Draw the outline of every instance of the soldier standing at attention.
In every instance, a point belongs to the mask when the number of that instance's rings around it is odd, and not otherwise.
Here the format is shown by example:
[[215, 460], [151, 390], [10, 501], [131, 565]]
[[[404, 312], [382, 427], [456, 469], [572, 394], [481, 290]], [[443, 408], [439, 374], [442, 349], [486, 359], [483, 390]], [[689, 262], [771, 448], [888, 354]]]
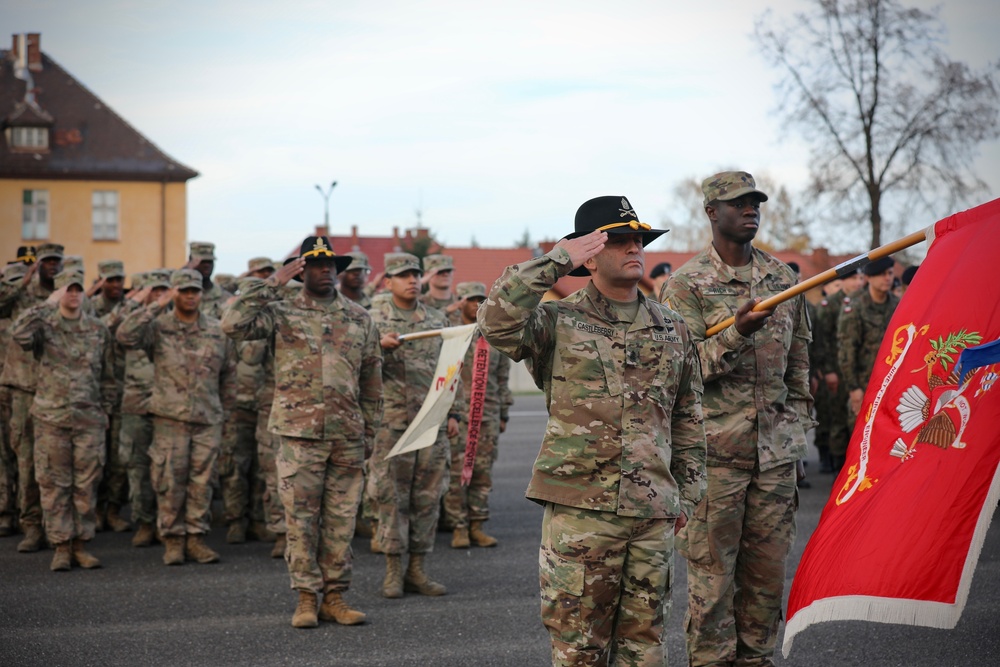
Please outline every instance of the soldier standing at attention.
[[34, 420], [36, 476], [40, 491], [46, 533], [56, 552], [51, 563], [52, 571], [70, 570], [73, 561], [85, 569], [100, 567], [100, 561], [85, 550], [86, 543], [93, 539], [96, 527], [97, 489], [104, 462], [108, 419], [117, 395], [110, 332], [101, 321], [83, 311], [84, 282], [82, 273], [62, 272], [55, 277], [55, 290], [43, 303], [26, 309], [15, 323], [12, 332], [14, 340], [38, 359], [38, 379], [32, 410]]
[[[498, 436], [505, 431], [508, 418], [508, 408], [514, 402], [509, 388], [510, 359], [486, 344], [487, 358], [484, 368], [486, 385], [479, 390], [482, 394], [481, 422], [478, 431], [478, 441], [471, 479], [466, 487], [461, 484], [469, 426], [468, 405], [456, 405], [453, 409], [460, 415], [458, 435], [451, 439], [451, 462], [449, 486], [444, 498], [443, 509], [453, 532], [451, 547], [456, 548], [468, 548], [470, 543], [480, 547], [491, 547], [497, 545], [497, 540], [483, 531], [482, 526], [489, 518], [489, 496], [492, 489], [492, 469], [497, 457]], [[478, 282], [462, 282], [455, 287], [462, 306], [459, 310], [462, 325], [475, 324], [478, 308], [487, 297], [486, 286]], [[466, 395], [471, 396], [474, 389], [473, 380], [477, 362], [477, 345], [482, 335], [478, 330], [471, 341], [462, 366], [462, 382]]]
[[[688, 562], [688, 608], [686, 640], [690, 665], [771, 665], [781, 612], [786, 560], [795, 536], [796, 462], [806, 453], [805, 427], [811, 427], [808, 348], [810, 337], [801, 295], [770, 310], [752, 312], [755, 303], [788, 289], [797, 282], [791, 268], [751, 245], [760, 224], [760, 204], [768, 199], [747, 172], [731, 171], [717, 174], [703, 181], [704, 206], [712, 227], [712, 245], [676, 270], [663, 294], [684, 319], [697, 346], [705, 385], [703, 402], [707, 443], [708, 491], [679, 537], [679, 549]], [[706, 330], [735, 313], [736, 324], [707, 339]]]
[[207, 242], [190, 242], [190, 249], [189, 262], [184, 268], [194, 269], [202, 276], [202, 286], [201, 309], [211, 318], [217, 320], [221, 318], [224, 307], [233, 294], [212, 281], [212, 276], [216, 258], [214, 254], [215, 245]]
[[[447, 470], [450, 453], [448, 437], [458, 434], [458, 408], [454, 405], [446, 425], [442, 424], [435, 443], [423, 449], [385, 459], [388, 453], [417, 414], [434, 380], [436, 365], [442, 343], [440, 336], [401, 342], [398, 335], [447, 327], [449, 323], [441, 311], [425, 306], [418, 301], [421, 271], [419, 258], [407, 253], [393, 253], [385, 255], [385, 273], [389, 296], [375, 301], [371, 314], [378, 329], [384, 358], [382, 370], [385, 407], [382, 427], [377, 433], [368, 484], [378, 522], [376, 540], [386, 555], [386, 572], [381, 593], [388, 598], [401, 598], [406, 591], [432, 596], [445, 595], [446, 587], [430, 579], [424, 569], [424, 557], [432, 550], [442, 494], [447, 486]], [[409, 563], [404, 576], [402, 568], [402, 555], [409, 552]]]
[[339, 276], [339, 287], [341, 294], [357, 303], [367, 310], [371, 309], [371, 300], [370, 295], [366, 293], [365, 286], [371, 271], [368, 256], [359, 251], [353, 251], [344, 255], [351, 258], [351, 262]]
[[[269, 429], [279, 437], [277, 466], [287, 525], [286, 558], [293, 588], [300, 594], [291, 624], [298, 628], [316, 627], [320, 618], [348, 626], [365, 622], [365, 614], [352, 608], [342, 597], [350, 585], [352, 570], [351, 540], [362, 489], [362, 467], [382, 415], [381, 355], [377, 332], [367, 312], [335, 290], [336, 273], [350, 265], [351, 257], [336, 256], [326, 236], [309, 236], [302, 244], [299, 257], [285, 265], [266, 281], [250, 280], [226, 313], [222, 324], [227, 334], [237, 340], [268, 340], [274, 352], [275, 391]], [[301, 275], [303, 289], [294, 299], [279, 300], [279, 289]], [[317, 592], [324, 596], [317, 614]]]
[[456, 320], [458, 316], [453, 314], [460, 307], [459, 298], [452, 289], [454, 274], [453, 258], [449, 255], [439, 254], [433, 254], [425, 257], [422, 262], [424, 273], [422, 282], [426, 282], [428, 289], [419, 299], [424, 305], [441, 310], [451, 319]]
[[[11, 445], [10, 432], [11, 400], [11, 389], [0, 384], [0, 537], [15, 535], [17, 523], [17, 461], [16, 454]], [[6, 352], [13, 343], [10, 334], [12, 323], [13, 303], [0, 307], [0, 376], [2, 376]], [[0, 284], [8, 286], [20, 283], [29, 266], [19, 259], [27, 254], [27, 248], [21, 247], [18, 254], [19, 260], [8, 264], [4, 268]]]
[[848, 396], [848, 435], [852, 432], [857, 418], [860, 413], [865, 390], [868, 384], [882, 340], [900, 299], [892, 293], [894, 259], [890, 257], [883, 257], [866, 265], [863, 270], [868, 280], [867, 289], [861, 290], [853, 299], [851, 303], [843, 307], [837, 326], [838, 362]]
[[[545, 255], [506, 269], [477, 315], [485, 340], [515, 361], [525, 359], [537, 385], [545, 392], [549, 419], [526, 496], [544, 506], [540, 552], [541, 618], [551, 637], [553, 665], [667, 664], [665, 621], [670, 608], [674, 531], [684, 525], [705, 489], [705, 442], [700, 399], [702, 388], [695, 348], [683, 320], [671, 309], [645, 297], [637, 288], [644, 274], [644, 246], [664, 233], [640, 222], [626, 197], [610, 196], [588, 200], [576, 212], [575, 229]], [[561, 276], [590, 274], [590, 284], [565, 299], [541, 303], [543, 296]]]
[[[116, 337], [127, 348], [145, 350], [154, 364], [154, 382], [149, 411], [153, 416], [153, 440], [151, 448], [151, 483], [157, 494], [157, 524], [166, 548], [163, 560], [165, 565], [182, 565], [186, 558], [201, 563], [213, 563], [219, 561], [219, 555], [205, 544], [204, 538], [210, 529], [211, 483], [221, 446], [223, 423], [235, 404], [236, 362], [234, 346], [223, 333], [218, 322], [200, 310], [202, 275], [190, 269], [179, 269], [171, 275], [171, 288], [154, 301], [129, 315], [119, 326]], [[173, 311], [165, 310], [172, 301]]]
[[[10, 437], [12, 448], [17, 457], [18, 501], [19, 520], [24, 537], [17, 546], [18, 552], [36, 552], [44, 545], [39, 487], [35, 477], [34, 436], [31, 412], [37, 377], [37, 361], [33, 353], [24, 350], [18, 345], [11, 345], [7, 351], [0, 383], [9, 388], [11, 399]], [[11, 306], [11, 318], [15, 319], [27, 308], [45, 301], [54, 290], [54, 278], [62, 269], [64, 250], [62, 245], [47, 243], [37, 247], [36, 261], [29, 266], [20, 282], [0, 284], [0, 308]]]

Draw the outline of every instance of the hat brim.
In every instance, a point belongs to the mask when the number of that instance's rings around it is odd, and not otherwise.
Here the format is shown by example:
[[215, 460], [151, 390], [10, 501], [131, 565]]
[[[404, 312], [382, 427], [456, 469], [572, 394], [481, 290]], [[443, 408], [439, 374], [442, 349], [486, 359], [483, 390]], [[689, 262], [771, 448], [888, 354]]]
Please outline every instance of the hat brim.
[[[314, 262], [323, 259], [333, 259], [337, 273], [342, 273], [353, 261], [352, 257], [344, 255], [333, 255], [335, 256], [314, 257], [306, 258], [306, 263]], [[291, 257], [284, 260], [282, 264], [284, 266], [300, 258], [298, 257]], [[292, 278], [292, 280], [302, 283], [301, 274]]]
[[392, 272], [385, 271], [385, 277], [392, 277], [408, 271], [416, 271], [419, 275], [424, 276], [424, 271], [420, 267], [414, 266], [406, 266]]
[[727, 202], [744, 196], [750, 194], [755, 194], [759, 196], [759, 201], [764, 202], [768, 201], [768, 196], [763, 192], [752, 187], [747, 186], [736, 190], [721, 197], [714, 198], [719, 201], [725, 201]]
[[44, 254], [36, 255], [35, 261], [41, 261], [45, 259], [54, 258], [60, 259], [60, 260], [64, 258], [64, 256], [56, 253], [46, 253]]
[[[670, 230], [651, 229], [647, 230], [634, 230], [630, 227], [623, 227], [605, 230], [609, 234], [633, 234], [638, 233], [643, 235], [643, 247], [645, 247], [658, 238]], [[576, 277], [590, 277], [590, 272], [582, 265], [571, 271], [568, 275]], [[590, 231], [579, 231], [570, 233], [563, 237], [563, 240], [577, 238], [593, 232]]]

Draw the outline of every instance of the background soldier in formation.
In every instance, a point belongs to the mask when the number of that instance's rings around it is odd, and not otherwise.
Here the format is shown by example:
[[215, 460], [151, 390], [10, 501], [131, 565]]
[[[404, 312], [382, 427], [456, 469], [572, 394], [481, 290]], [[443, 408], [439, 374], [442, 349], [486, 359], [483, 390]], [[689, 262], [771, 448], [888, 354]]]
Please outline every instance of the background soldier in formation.
[[[483, 531], [483, 525], [489, 518], [489, 495], [492, 489], [492, 469], [497, 457], [498, 436], [505, 431], [508, 418], [508, 408], [513, 402], [509, 387], [510, 359], [487, 344], [488, 362], [485, 369], [486, 381], [478, 439], [471, 479], [466, 487], [462, 482], [469, 425], [468, 405], [457, 405], [452, 409], [461, 416], [457, 436], [450, 439], [451, 451], [451, 465], [449, 485], [443, 501], [444, 518], [454, 531], [451, 546], [455, 548], [468, 548], [470, 543], [480, 547], [491, 547], [497, 545], [497, 540]], [[456, 294], [460, 302], [461, 324], [475, 324], [479, 305], [486, 300], [486, 285], [478, 282], [463, 282], [456, 286]], [[464, 359], [462, 370], [462, 385], [470, 399], [473, 394], [473, 376], [475, 371], [477, 346], [482, 335], [478, 330], [474, 335]]]
[[427, 284], [427, 291], [419, 297], [420, 302], [435, 309], [441, 310], [450, 317], [456, 310], [458, 298], [452, 289], [454, 278], [454, 270], [453, 259], [450, 255], [438, 254], [432, 254], [424, 257], [422, 264], [424, 272], [422, 282]]
[[[641, 223], [625, 197], [600, 197], [584, 203], [577, 212], [575, 230], [545, 255], [505, 270], [477, 315], [485, 339], [514, 360], [525, 359], [537, 384], [546, 393], [549, 421], [526, 496], [545, 505], [540, 552], [541, 614], [551, 638], [553, 665], [666, 665], [665, 622], [670, 603], [674, 531], [684, 523], [704, 491], [705, 443], [700, 398], [702, 388], [695, 350], [686, 326], [673, 310], [645, 298], [636, 288], [644, 272], [644, 246], [664, 233]], [[541, 303], [542, 297], [562, 275], [591, 275], [588, 286], [563, 300]]]
[[[285, 508], [287, 527], [286, 557], [293, 587], [300, 595], [291, 625], [300, 628], [317, 627], [319, 618], [350, 626], [365, 622], [365, 614], [350, 607], [343, 598], [352, 578], [351, 540], [362, 489], [362, 466], [381, 416], [381, 358], [377, 332], [367, 311], [335, 291], [335, 276], [352, 262], [350, 257], [335, 255], [326, 237], [309, 237], [303, 242], [298, 258], [282, 267], [267, 281], [251, 280], [222, 320], [226, 334], [238, 340], [267, 340], [273, 349], [276, 384], [269, 429], [280, 437], [277, 465], [280, 481], [279, 492]], [[279, 301], [278, 289], [300, 275], [305, 285], [297, 298]], [[324, 595], [317, 614], [317, 593]]]
[[371, 308], [371, 299], [365, 288], [371, 269], [367, 255], [359, 251], [353, 251], [344, 255], [351, 258], [351, 262], [343, 272], [338, 275], [340, 293], [347, 297], [367, 310]]
[[110, 336], [106, 325], [83, 310], [84, 282], [83, 273], [64, 272], [56, 275], [54, 292], [42, 303], [26, 309], [14, 324], [12, 335], [17, 344], [38, 359], [38, 379], [33, 404], [36, 472], [47, 537], [56, 550], [51, 565], [52, 571], [69, 570], [73, 561], [85, 569], [100, 567], [100, 561], [85, 550], [86, 543], [93, 539], [96, 527], [97, 489], [106, 455], [106, 430], [117, 393]]
[[878, 351], [892, 316], [899, 302], [899, 298], [891, 293], [894, 261], [889, 256], [868, 263], [863, 269], [868, 281], [867, 289], [861, 290], [842, 310], [837, 326], [837, 356], [840, 369], [848, 396], [848, 421], [849, 431], [853, 431], [854, 424], [861, 410], [864, 393], [874, 366]]
[[[386, 555], [386, 571], [382, 592], [386, 598], [401, 598], [405, 591], [434, 596], [445, 595], [446, 587], [430, 579], [424, 569], [425, 555], [432, 551], [442, 495], [446, 487], [449, 452], [448, 436], [458, 435], [457, 409], [442, 426], [435, 443], [423, 449], [385, 459], [388, 453], [417, 414], [432, 384], [441, 345], [440, 336], [401, 342], [398, 335], [447, 327], [449, 323], [442, 312], [419, 302], [421, 266], [418, 258], [405, 252], [385, 255], [385, 273], [389, 296], [375, 301], [370, 312], [379, 331], [384, 360], [382, 368], [385, 407], [382, 427], [377, 433], [368, 484], [369, 494], [377, 519], [377, 544]], [[402, 568], [402, 556], [409, 552], [409, 563], [404, 576]]]
[[[15, 534], [18, 522], [17, 485], [17, 457], [12, 445], [10, 428], [11, 410], [11, 388], [0, 383], [0, 538]], [[14, 303], [8, 303], [0, 308], [0, 377], [2, 377], [6, 352], [12, 344], [10, 329], [13, 323]], [[26, 257], [27, 248], [21, 247], [18, 253], [19, 260], [8, 264], [4, 269], [0, 283], [0, 290], [15, 286], [20, 283], [28, 269], [28, 264], [19, 258]], [[35, 261], [32, 253], [30, 261]]]
[[[154, 363], [154, 382], [149, 411], [153, 414], [154, 433], [151, 451], [151, 482], [157, 494], [157, 523], [166, 548], [163, 561], [167, 565], [181, 565], [186, 558], [202, 563], [218, 562], [219, 555], [205, 544], [204, 537], [210, 530], [211, 485], [220, 448], [223, 424], [235, 401], [235, 353], [233, 345], [223, 334], [218, 322], [199, 310], [202, 291], [202, 275], [190, 269], [180, 269], [172, 274], [171, 288], [155, 301], [131, 314], [121, 323], [116, 336], [125, 347], [145, 350]], [[172, 301], [173, 311], [166, 309]]]
[[[7, 350], [0, 383], [9, 388], [11, 400], [10, 435], [11, 445], [17, 457], [17, 496], [20, 527], [25, 536], [17, 546], [19, 552], [34, 552], [42, 548], [45, 539], [42, 527], [42, 513], [39, 488], [35, 476], [34, 446], [35, 440], [31, 411], [37, 379], [37, 361], [33, 353], [23, 349], [18, 345], [10, 345]], [[37, 247], [36, 261], [30, 265], [20, 282], [0, 284], [0, 308], [9, 307], [14, 320], [27, 308], [45, 301], [54, 290], [54, 277], [61, 271], [64, 249], [62, 245], [47, 243]]]
[[200, 309], [210, 317], [216, 320], [221, 319], [224, 308], [233, 294], [212, 281], [215, 259], [215, 244], [205, 242], [190, 242], [190, 249], [189, 262], [184, 268], [194, 269], [200, 274], [202, 281], [202, 293]]
[[[705, 388], [703, 403], [707, 444], [708, 489], [705, 497], [680, 535], [679, 549], [688, 561], [688, 609], [686, 640], [690, 665], [771, 664], [782, 605], [786, 558], [795, 536], [796, 462], [806, 453], [805, 427], [811, 427], [808, 348], [810, 337], [801, 295], [770, 310], [750, 311], [757, 302], [788, 289], [797, 282], [791, 268], [751, 245], [760, 223], [760, 204], [768, 199], [747, 172], [731, 171], [714, 175], [703, 182], [704, 204], [712, 228], [712, 245], [676, 270], [663, 294], [684, 319], [698, 348]], [[736, 313], [735, 325], [708, 339], [705, 331]]]

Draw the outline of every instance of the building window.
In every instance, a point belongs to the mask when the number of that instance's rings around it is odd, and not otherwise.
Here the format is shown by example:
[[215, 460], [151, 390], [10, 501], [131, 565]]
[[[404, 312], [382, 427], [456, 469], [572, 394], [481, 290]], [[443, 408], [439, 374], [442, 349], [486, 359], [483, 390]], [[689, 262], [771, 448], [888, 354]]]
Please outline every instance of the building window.
[[119, 240], [118, 191], [92, 191], [92, 213], [93, 235], [94, 240]]
[[49, 144], [49, 132], [47, 127], [12, 127], [12, 145], [14, 148], [31, 149], [47, 149]]
[[49, 199], [47, 190], [23, 190], [22, 224], [22, 240], [46, 240], [49, 235]]

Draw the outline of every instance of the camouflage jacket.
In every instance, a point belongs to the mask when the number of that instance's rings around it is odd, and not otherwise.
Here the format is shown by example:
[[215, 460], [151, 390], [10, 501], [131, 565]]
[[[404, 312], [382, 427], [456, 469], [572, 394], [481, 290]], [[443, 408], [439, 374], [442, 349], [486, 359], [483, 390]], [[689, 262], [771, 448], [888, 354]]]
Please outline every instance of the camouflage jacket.
[[265, 369], [263, 364], [266, 350], [269, 344], [267, 340], [237, 342], [237, 389], [236, 406], [241, 409], [255, 412], [258, 408], [258, 395], [265, 381]]
[[63, 317], [56, 306], [44, 303], [27, 308], [14, 323], [12, 334], [18, 345], [38, 358], [38, 378], [32, 412], [34, 419], [60, 427], [84, 425], [106, 428], [117, 394], [114, 376], [110, 333], [105, 325], [98, 319], [81, 312], [81, 317], [71, 320]]
[[[25, 350], [19, 345], [11, 344], [6, 351], [2, 374], [0, 374], [0, 384], [18, 388], [28, 392], [34, 392], [36, 388], [37, 360], [33, 353]], [[10, 307], [12, 320], [16, 320], [23, 311], [30, 307], [44, 302], [53, 291], [42, 287], [36, 275], [26, 287], [21, 282], [10, 284], [0, 284], [0, 308]]]
[[102, 293], [88, 300], [91, 305], [92, 311], [95, 316], [99, 318], [104, 318], [110, 314], [114, 310], [122, 305], [124, 301], [122, 298], [117, 301], [111, 301]]
[[816, 357], [819, 371], [825, 375], [831, 373], [840, 373], [838, 358], [837, 329], [840, 313], [843, 307], [851, 303], [851, 297], [847, 296], [841, 289], [833, 294], [825, 297], [816, 306], [816, 316], [813, 322], [813, 335]]
[[366, 310], [370, 310], [372, 303], [370, 295], [363, 291], [362, 292], [361, 297], [354, 302]]
[[233, 295], [224, 289], [219, 284], [213, 282], [212, 287], [203, 291], [200, 307], [201, 312], [216, 320], [221, 320], [227, 302]]
[[[443, 311], [450, 305], [454, 303], [458, 300], [454, 294], [449, 298], [445, 299], [441, 299], [430, 296], [428, 292], [419, 296], [419, 302], [428, 307]], [[445, 313], [446, 316], [450, 314]]]
[[145, 349], [126, 349], [117, 339], [117, 331], [121, 323], [130, 314], [143, 306], [139, 303], [127, 298], [115, 309], [110, 314], [105, 321], [115, 340], [116, 365], [119, 360], [118, 353], [120, 349], [123, 353], [121, 359], [124, 367], [121, 383], [120, 413], [124, 414], [145, 415], [149, 413], [149, 407], [154, 381], [154, 366]]
[[734, 315], [739, 306], [754, 297], [768, 298], [789, 288], [796, 283], [795, 273], [783, 263], [754, 247], [752, 255], [751, 283], [742, 282], [734, 268], [724, 263], [711, 245], [675, 271], [664, 287], [662, 295], [683, 317], [697, 346], [705, 389], [703, 401], [709, 466], [766, 470], [801, 459], [806, 453], [805, 429], [811, 427], [808, 346], [811, 339], [801, 295], [779, 305], [762, 329], [745, 338], [732, 325], [709, 339], [704, 335], [708, 329]]
[[[482, 421], [508, 422], [508, 407], [513, 404], [513, 398], [509, 388], [509, 381], [511, 362], [507, 356], [490, 346], [486, 389], [483, 404]], [[476, 345], [482, 334], [477, 330], [473, 337], [464, 359], [462, 371], [462, 384], [465, 389], [466, 401], [464, 405], [457, 405], [455, 411], [461, 413], [464, 422], [468, 421], [469, 403], [473, 386], [473, 377]]]
[[873, 301], [867, 287], [853, 295], [851, 302], [842, 308], [837, 325], [837, 357], [842, 377], [848, 391], [859, 389], [866, 389], [881, 343], [893, 314], [899, 302], [899, 298], [889, 292], [886, 303], [878, 304]]
[[313, 300], [302, 291], [293, 299], [278, 300], [278, 290], [266, 281], [253, 280], [225, 313], [222, 324], [227, 335], [239, 341], [266, 340], [274, 353], [274, 396], [268, 430], [280, 435], [319, 440], [341, 439], [371, 443], [382, 414], [382, 359], [378, 334], [367, 311], [338, 293], [329, 303]]
[[119, 326], [116, 337], [127, 348], [144, 350], [152, 360], [154, 367], [154, 384], [149, 406], [149, 414], [195, 424], [221, 424], [235, 407], [236, 381], [236, 357], [233, 343], [223, 334], [218, 322], [201, 312], [196, 322], [182, 323], [172, 310], [166, 310], [154, 302], [129, 314]]
[[[395, 349], [383, 351], [384, 358], [382, 372], [385, 407], [383, 422], [386, 427], [395, 430], [405, 430], [419, 411], [434, 380], [436, 367], [442, 343], [440, 336], [407, 341]], [[405, 311], [396, 307], [390, 297], [375, 299], [370, 313], [380, 335], [392, 332], [403, 334], [448, 327], [449, 323], [442, 312], [419, 303], [413, 311]], [[457, 414], [462, 412], [462, 394], [458, 392], [451, 411]], [[441, 429], [446, 428], [447, 424], [443, 422]]]
[[593, 283], [563, 300], [541, 302], [543, 295], [572, 268], [567, 251], [557, 247], [544, 256], [507, 268], [478, 312], [478, 323], [487, 341], [516, 361], [525, 359], [537, 385], [545, 391], [549, 420], [526, 494], [529, 499], [643, 518], [675, 518], [683, 511], [689, 515], [705, 492], [705, 440], [701, 404], [702, 383], [695, 349], [685, 324], [674, 311], [639, 294], [639, 310], [633, 323], [620, 322], [614, 309]]

